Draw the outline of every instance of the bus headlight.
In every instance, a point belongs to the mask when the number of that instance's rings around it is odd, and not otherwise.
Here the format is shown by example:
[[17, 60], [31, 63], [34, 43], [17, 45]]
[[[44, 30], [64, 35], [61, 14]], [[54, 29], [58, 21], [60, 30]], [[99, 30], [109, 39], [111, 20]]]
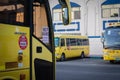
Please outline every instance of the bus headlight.
[[105, 55], [108, 55], [108, 52], [104, 52]]

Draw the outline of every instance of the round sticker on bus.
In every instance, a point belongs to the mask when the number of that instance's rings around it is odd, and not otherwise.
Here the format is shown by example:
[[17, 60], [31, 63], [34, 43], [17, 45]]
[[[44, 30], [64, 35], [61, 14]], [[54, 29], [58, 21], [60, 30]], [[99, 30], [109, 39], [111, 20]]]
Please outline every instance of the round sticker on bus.
[[19, 38], [19, 47], [23, 50], [27, 47], [28, 43], [27, 38], [25, 35], [21, 35]]

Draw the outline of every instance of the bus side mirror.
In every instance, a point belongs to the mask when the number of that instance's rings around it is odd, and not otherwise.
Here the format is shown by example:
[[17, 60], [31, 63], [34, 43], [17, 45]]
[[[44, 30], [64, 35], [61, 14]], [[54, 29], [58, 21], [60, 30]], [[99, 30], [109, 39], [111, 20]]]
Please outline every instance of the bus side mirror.
[[71, 21], [71, 10], [70, 1], [68, 0], [58, 0], [62, 8], [62, 15], [63, 23], [64, 25], [68, 25]]
[[101, 41], [103, 44], [105, 41], [104, 36], [104, 32], [102, 32]]

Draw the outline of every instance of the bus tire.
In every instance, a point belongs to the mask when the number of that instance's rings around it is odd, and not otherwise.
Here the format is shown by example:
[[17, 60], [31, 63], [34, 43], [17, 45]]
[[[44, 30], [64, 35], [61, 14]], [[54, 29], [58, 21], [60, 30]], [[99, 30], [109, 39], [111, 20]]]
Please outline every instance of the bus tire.
[[66, 54], [62, 54], [61, 57], [62, 58], [59, 60], [64, 61], [66, 60], [65, 55]]
[[110, 63], [113, 64], [115, 63], [115, 60], [110, 60]]
[[80, 56], [80, 57], [82, 60], [85, 56], [83, 51]]

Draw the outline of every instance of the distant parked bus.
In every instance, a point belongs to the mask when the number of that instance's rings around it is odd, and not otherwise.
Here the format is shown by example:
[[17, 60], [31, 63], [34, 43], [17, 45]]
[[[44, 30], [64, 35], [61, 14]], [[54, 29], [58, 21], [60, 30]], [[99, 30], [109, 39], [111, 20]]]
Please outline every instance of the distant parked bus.
[[117, 23], [110, 23], [109, 25], [105, 30], [102, 36], [103, 50], [104, 54], [103, 55], [103, 59], [107, 61], [110, 61], [110, 63], [113, 63], [117, 61], [120, 61], [120, 22], [115, 22]]
[[55, 49], [56, 59], [59, 60], [63, 61], [67, 59], [68, 58], [79, 57], [83, 58], [88, 56], [89, 54], [89, 41], [87, 36], [73, 35], [58, 35], [60, 36], [55, 36], [54, 41], [55, 39]]

